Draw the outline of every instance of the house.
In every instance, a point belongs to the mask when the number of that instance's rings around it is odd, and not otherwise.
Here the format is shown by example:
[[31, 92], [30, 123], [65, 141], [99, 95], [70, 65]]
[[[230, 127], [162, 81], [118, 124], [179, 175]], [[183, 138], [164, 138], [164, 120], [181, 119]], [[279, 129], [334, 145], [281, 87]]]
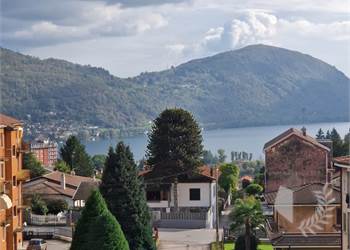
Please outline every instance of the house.
[[334, 167], [340, 170], [340, 185], [342, 196], [341, 200], [342, 216], [342, 249], [345, 250], [350, 250], [350, 156], [345, 156], [341, 157], [338, 157], [333, 159], [333, 161]]
[[49, 140], [40, 139], [30, 144], [30, 150], [42, 164], [46, 167], [53, 167], [57, 160], [58, 154], [58, 146], [56, 142], [49, 141]]
[[272, 215], [267, 216], [266, 223], [267, 232], [274, 249], [278, 250], [287, 249], [341, 249], [341, 244], [340, 229], [341, 221], [340, 190], [330, 183], [334, 170], [331, 163], [331, 151], [330, 144], [322, 143], [311, 137], [306, 134], [306, 129], [299, 130], [291, 128], [265, 144], [265, 193], [264, 195], [266, 203], [272, 210]]
[[[48, 174], [32, 179], [28, 181], [23, 184], [23, 198], [26, 203], [29, 204], [33, 194], [38, 194], [44, 199], [56, 199], [65, 200], [70, 207], [78, 206], [79, 207], [84, 206], [86, 200], [78, 200], [75, 203], [74, 197], [78, 189], [83, 182], [89, 182], [93, 183], [98, 182], [93, 178], [80, 176], [64, 173], [57, 171], [55, 171]], [[86, 187], [85, 184], [80, 188], [79, 194], [83, 192], [83, 187]]]
[[11, 117], [1, 114], [0, 115], [0, 193], [0, 250], [16, 250], [22, 243], [22, 192], [22, 182], [29, 178], [29, 171], [22, 169], [22, 154], [25, 148], [25, 146], [22, 141], [23, 137], [23, 124], [19, 121]]
[[[339, 234], [341, 221], [340, 210], [340, 192], [330, 185], [326, 186], [320, 183], [314, 183], [291, 188], [276, 192], [265, 193], [265, 199], [267, 204], [273, 208], [273, 215], [267, 218], [267, 232], [272, 244], [275, 249], [298, 249], [302, 248], [313, 249], [317, 249], [327, 247], [327, 249], [340, 249], [340, 243], [341, 239]], [[325, 205], [322, 201], [315, 193], [318, 193], [325, 197]]]
[[81, 208], [85, 206], [85, 203], [89, 197], [91, 193], [94, 189], [98, 189], [99, 183], [98, 181], [82, 181], [75, 192], [72, 199], [73, 199], [73, 206], [76, 208]]
[[216, 221], [216, 202], [217, 174], [215, 169], [205, 166], [200, 168], [198, 173], [194, 173], [190, 175], [184, 174], [178, 175], [176, 180], [172, 177], [160, 177], [156, 175], [151, 171], [143, 171], [139, 173], [144, 178], [146, 193], [147, 203], [152, 212], [152, 217], [154, 224], [160, 227], [175, 228], [213, 228]]
[[266, 192], [270, 192], [277, 191], [282, 184], [284, 187], [295, 186], [301, 186], [310, 183], [326, 183], [330, 181], [332, 176], [333, 170], [331, 162], [331, 149], [315, 139], [306, 134], [306, 128], [301, 131], [293, 128], [291, 128], [268, 142], [264, 145], [266, 171], [265, 172], [265, 188]]

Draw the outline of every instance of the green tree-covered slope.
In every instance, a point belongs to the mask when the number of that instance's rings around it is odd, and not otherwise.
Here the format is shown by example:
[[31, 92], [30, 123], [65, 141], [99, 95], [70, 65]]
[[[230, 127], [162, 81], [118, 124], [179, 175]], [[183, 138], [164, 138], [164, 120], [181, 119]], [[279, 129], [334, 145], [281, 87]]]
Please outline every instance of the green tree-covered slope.
[[27, 113], [31, 115], [32, 121], [42, 121], [51, 120], [59, 122], [63, 119], [107, 127], [124, 128], [143, 126], [153, 119], [166, 107], [182, 107], [192, 112], [204, 127], [229, 127], [296, 123], [300, 122], [349, 121], [349, 92], [350, 80], [334, 67], [308, 55], [280, 48], [263, 45], [253, 45], [238, 50], [226, 52], [210, 57], [191, 61], [164, 71], [141, 74], [137, 77], [124, 79], [113, 76], [107, 71], [101, 68], [80, 65], [61, 60], [51, 59], [42, 60], [1, 48], [1, 111], [25, 120]]

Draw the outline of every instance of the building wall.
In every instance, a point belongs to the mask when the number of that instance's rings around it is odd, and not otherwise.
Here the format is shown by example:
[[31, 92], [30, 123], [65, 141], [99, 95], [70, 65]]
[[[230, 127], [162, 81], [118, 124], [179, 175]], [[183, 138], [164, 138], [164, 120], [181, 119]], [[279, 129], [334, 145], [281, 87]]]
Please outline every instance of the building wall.
[[0, 135], [3, 135], [4, 142], [3, 147], [0, 147], [0, 160], [5, 166], [5, 182], [1, 183], [4, 194], [8, 195], [12, 202], [12, 208], [0, 211], [0, 224], [9, 224], [6, 228], [0, 226], [0, 249], [6, 249], [8, 250], [17, 249], [17, 247], [22, 245], [22, 234], [21, 230], [22, 226], [22, 209], [21, 211], [22, 199], [21, 193], [22, 189], [22, 184], [18, 177], [19, 172], [22, 170], [22, 154], [20, 150], [22, 145], [22, 139], [23, 135], [21, 126], [14, 129], [6, 128], [1, 128]]
[[58, 156], [57, 149], [57, 144], [52, 142], [42, 142], [38, 143], [35, 143], [31, 144], [31, 151], [41, 163], [45, 166], [52, 167], [56, 163], [57, 159], [57, 154]]
[[[299, 228], [302, 222], [310, 218], [315, 217], [316, 211], [316, 206], [294, 206], [290, 208], [293, 209], [293, 221], [291, 222], [285, 218], [276, 211], [274, 215], [280, 231], [287, 233], [301, 233], [301, 230]], [[323, 233], [335, 233], [337, 232], [334, 226], [336, 223], [336, 208], [340, 208], [339, 204], [338, 206], [334, 206], [334, 208], [324, 216], [320, 217], [323, 219], [315, 219], [320, 223], [313, 223], [318, 225], [321, 229], [317, 229], [316, 227], [311, 228], [316, 232]]]
[[[215, 225], [216, 219], [216, 182], [210, 183], [178, 183], [178, 204], [181, 211], [191, 211], [192, 208], [197, 208], [201, 211], [207, 212], [207, 219], [202, 221], [198, 220], [198, 221], [193, 220], [185, 222], [182, 220], [170, 222], [168, 221], [166, 222], [164, 221], [160, 224], [158, 226], [178, 228], [211, 228]], [[159, 201], [148, 201], [147, 203], [150, 208], [155, 211], [160, 210], [164, 211], [166, 207], [169, 208], [174, 207], [174, 185], [172, 184], [170, 191], [170, 202], [165, 200]], [[190, 189], [193, 188], [200, 189], [200, 200], [196, 201], [190, 199]], [[171, 212], [170, 208], [168, 211]]]
[[294, 135], [293, 135], [276, 145], [266, 150], [265, 158], [266, 164], [266, 188], [265, 192], [270, 192], [277, 191], [282, 184], [284, 187], [299, 186], [309, 183], [325, 183], [327, 180], [327, 170], [330, 163], [329, 155], [328, 151], [304, 140]]
[[[210, 207], [210, 193], [211, 195], [210, 187], [210, 183], [179, 183], [178, 186], [178, 201], [179, 207]], [[199, 188], [200, 190], [200, 200], [196, 201], [190, 200], [190, 189], [193, 188]]]
[[342, 168], [342, 174], [341, 172], [342, 180], [342, 214], [343, 220], [342, 218], [343, 223], [342, 228], [342, 245], [343, 243], [342, 249], [350, 249], [350, 208], [346, 202], [346, 194], [350, 194], [350, 169], [344, 168]]

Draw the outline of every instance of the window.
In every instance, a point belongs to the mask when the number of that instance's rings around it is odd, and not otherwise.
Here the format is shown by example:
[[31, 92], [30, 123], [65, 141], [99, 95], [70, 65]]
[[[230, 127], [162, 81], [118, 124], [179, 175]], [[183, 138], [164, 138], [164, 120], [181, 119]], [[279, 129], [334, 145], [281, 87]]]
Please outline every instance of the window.
[[5, 164], [2, 162], [0, 162], [0, 178], [5, 178]]
[[342, 223], [342, 212], [340, 208], [337, 208], [336, 211], [336, 225], [341, 225]]
[[17, 183], [16, 176], [13, 176], [13, 182], [12, 180], [13, 184], [12, 182], [13, 186], [17, 186]]
[[4, 147], [4, 134], [2, 133], [0, 133], [0, 147]]
[[160, 191], [147, 191], [146, 196], [147, 197], [147, 201], [160, 201]]
[[15, 205], [13, 208], [13, 216], [17, 216], [17, 207]]
[[200, 200], [200, 189], [198, 188], [192, 188], [189, 190], [190, 194], [190, 200], [198, 200], [196, 201]]
[[16, 147], [14, 144], [12, 147], [12, 155], [15, 156], [16, 154]]

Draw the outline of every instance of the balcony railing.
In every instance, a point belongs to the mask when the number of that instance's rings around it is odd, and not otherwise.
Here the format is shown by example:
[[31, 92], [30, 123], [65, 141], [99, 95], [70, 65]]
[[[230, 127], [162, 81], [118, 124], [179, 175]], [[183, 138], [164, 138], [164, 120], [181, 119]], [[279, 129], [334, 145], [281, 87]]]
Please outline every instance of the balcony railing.
[[30, 171], [26, 169], [23, 169], [19, 171], [17, 175], [17, 180], [20, 181], [25, 181], [30, 179]]

